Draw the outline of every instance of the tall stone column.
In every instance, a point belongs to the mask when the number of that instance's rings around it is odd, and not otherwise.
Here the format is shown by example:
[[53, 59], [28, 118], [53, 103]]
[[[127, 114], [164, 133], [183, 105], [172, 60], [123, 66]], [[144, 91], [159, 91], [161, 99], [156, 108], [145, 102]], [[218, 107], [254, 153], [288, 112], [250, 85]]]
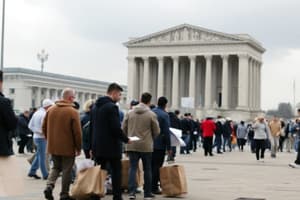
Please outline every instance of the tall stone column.
[[50, 89], [51, 90], [50, 88], [46, 88], [45, 90], [46, 94], [45, 93], [45, 98], [47, 98], [51, 99]]
[[179, 74], [179, 57], [175, 56], [177, 57], [172, 57], [173, 61], [173, 69], [172, 86], [172, 108], [177, 109], [179, 105]]
[[254, 67], [255, 81], [254, 99], [254, 109], [257, 110], [258, 110], [258, 102], [259, 90], [258, 92], [259, 88], [259, 76], [258, 63], [254, 63]]
[[257, 109], [260, 110], [261, 110], [261, 71], [262, 63], [260, 62], [258, 62], [258, 98]]
[[229, 85], [228, 87], [229, 82], [228, 75], [228, 60], [229, 56], [227, 55], [222, 55], [222, 63], [223, 61], [222, 70], [222, 108], [224, 109], [228, 109], [229, 106], [228, 103], [229, 96], [228, 91]]
[[206, 61], [206, 65], [205, 84], [205, 107], [207, 108], [211, 108], [212, 106], [212, 95], [211, 91], [212, 85], [212, 56], [210, 55], [206, 55], [208, 56], [205, 56]]
[[40, 107], [41, 105], [41, 88], [37, 87], [36, 90], [36, 107]]
[[143, 57], [143, 61], [144, 63], [143, 68], [144, 66], [143, 75], [143, 92], [149, 92], [149, 75], [150, 77], [149, 70], [149, 57]]
[[194, 100], [194, 105], [195, 103], [195, 96], [196, 98], [195, 92], [196, 88], [195, 90], [196, 81], [195, 83], [196, 77], [196, 56], [189, 56], [190, 62], [190, 73], [189, 77], [190, 75], [189, 84], [189, 97], [193, 98]]
[[249, 56], [246, 54], [240, 54], [239, 57], [238, 80], [238, 109], [242, 109], [247, 110], [249, 106], [248, 96], [249, 94], [249, 78], [248, 74], [249, 68]]
[[250, 110], [254, 110], [254, 93], [255, 89], [254, 84], [254, 80], [253, 71], [255, 66], [254, 63], [255, 63], [253, 59], [252, 58], [250, 63], [249, 70], [249, 106]]
[[164, 64], [163, 57], [157, 57], [158, 61], [158, 77], [157, 92], [157, 96], [158, 98], [164, 95]]
[[135, 84], [134, 79], [136, 78], [135, 76], [136, 72], [135, 65], [135, 61], [134, 57], [127, 57], [128, 63], [128, 77], [127, 84], [128, 82], [127, 94], [127, 98], [128, 104], [133, 98], [134, 100], [134, 95], [135, 93], [134, 88], [135, 90], [134, 82]]

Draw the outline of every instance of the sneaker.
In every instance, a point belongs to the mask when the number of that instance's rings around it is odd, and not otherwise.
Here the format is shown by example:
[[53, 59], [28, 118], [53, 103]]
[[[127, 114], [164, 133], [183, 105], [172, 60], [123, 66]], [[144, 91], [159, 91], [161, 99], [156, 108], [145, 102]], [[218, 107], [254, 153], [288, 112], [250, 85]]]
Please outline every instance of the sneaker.
[[260, 162], [264, 162], [264, 159], [262, 158], [261, 157]]
[[144, 196], [144, 200], [151, 200], [156, 197], [154, 196], [156, 195], [151, 194]]
[[158, 195], [162, 194], [161, 190], [159, 189], [156, 190], [151, 192], [154, 193], [151, 195], [155, 194]]
[[289, 166], [293, 168], [300, 168], [300, 164], [292, 163], [290, 163]]
[[128, 196], [130, 200], [135, 200], [136, 199], [136, 195], [134, 193], [130, 193]]
[[52, 194], [52, 188], [48, 187], [44, 190], [44, 195], [47, 200], [54, 200], [54, 198]]

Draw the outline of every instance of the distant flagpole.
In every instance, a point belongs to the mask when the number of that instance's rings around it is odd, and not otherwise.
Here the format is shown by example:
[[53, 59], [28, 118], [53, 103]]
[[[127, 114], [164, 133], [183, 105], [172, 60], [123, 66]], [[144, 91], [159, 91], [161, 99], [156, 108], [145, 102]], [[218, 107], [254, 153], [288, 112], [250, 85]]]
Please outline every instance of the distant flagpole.
[[0, 66], [2, 71], [4, 67], [4, 65], [3, 67], [4, 61], [4, 35], [5, 19], [5, 0], [3, 0], [2, 15], [2, 28], [1, 43], [1, 61]]

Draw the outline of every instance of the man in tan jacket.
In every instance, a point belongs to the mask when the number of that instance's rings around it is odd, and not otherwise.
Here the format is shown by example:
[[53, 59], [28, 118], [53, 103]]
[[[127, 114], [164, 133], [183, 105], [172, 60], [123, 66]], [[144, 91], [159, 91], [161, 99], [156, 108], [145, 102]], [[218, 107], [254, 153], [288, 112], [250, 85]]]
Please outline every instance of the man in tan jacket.
[[47, 152], [52, 155], [53, 165], [47, 181], [47, 186], [44, 192], [45, 198], [49, 200], [53, 200], [52, 190], [59, 175], [62, 171], [62, 187], [60, 195], [60, 200], [70, 200], [69, 193], [69, 188], [71, 181], [71, 173], [73, 165], [74, 165], [75, 157], [76, 156], [80, 155], [81, 149], [81, 128], [79, 115], [73, 104], [75, 97], [75, 91], [69, 88], [65, 88], [62, 93], [62, 99], [56, 102], [47, 112], [43, 123], [42, 130], [44, 134], [47, 141]]
[[271, 157], [274, 158], [276, 157], [276, 153], [278, 148], [280, 134], [281, 132], [281, 123], [279, 119], [275, 116], [274, 116], [272, 120], [269, 122], [270, 134], [269, 138], [271, 143]]
[[156, 115], [151, 111], [149, 107], [151, 100], [151, 94], [147, 93], [143, 93], [141, 97], [141, 102], [130, 111], [127, 114], [123, 122], [122, 128], [125, 134], [129, 137], [137, 136], [141, 140], [126, 145], [126, 150], [128, 153], [130, 162], [129, 177], [129, 199], [135, 199], [136, 185], [136, 173], [139, 161], [139, 159], [142, 159], [143, 166], [144, 172], [144, 195], [145, 199], [150, 199], [153, 195], [151, 194], [152, 176], [152, 171], [151, 167], [153, 147], [153, 141], [156, 136], [160, 133], [159, 123], [158, 123]]

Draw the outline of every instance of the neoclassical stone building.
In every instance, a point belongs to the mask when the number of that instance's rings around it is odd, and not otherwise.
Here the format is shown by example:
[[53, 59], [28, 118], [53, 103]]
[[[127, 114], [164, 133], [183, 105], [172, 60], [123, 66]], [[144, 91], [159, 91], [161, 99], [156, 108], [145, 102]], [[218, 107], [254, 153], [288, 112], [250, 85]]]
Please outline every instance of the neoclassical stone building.
[[[4, 68], [4, 85], [3, 91], [6, 96], [12, 100], [14, 108], [17, 112], [23, 112], [23, 111], [33, 107], [37, 107], [41, 106], [42, 100], [46, 98], [49, 98], [55, 101], [61, 97], [62, 91], [64, 88], [69, 87], [75, 89], [76, 93], [76, 101], [80, 103], [82, 109], [83, 103], [89, 99], [95, 99], [106, 94], [107, 87], [111, 83], [105, 82], [59, 74], [44, 72], [23, 68]], [[127, 86], [122, 85], [124, 92], [124, 96], [121, 102], [121, 106], [125, 108], [126, 106]]]
[[[154, 101], [160, 96], [166, 96], [169, 100], [171, 109], [180, 109], [184, 111], [192, 112], [199, 117], [222, 115], [230, 117], [237, 120], [242, 119], [249, 119], [261, 112], [261, 78], [262, 54], [266, 51], [259, 42], [247, 34], [227, 34], [187, 24], [184, 24], [131, 40], [124, 44], [128, 49], [128, 102], [132, 99], [138, 99], [141, 93], [147, 91], [153, 94]], [[186, 97], [190, 103], [188, 107], [184, 104], [182, 97]]]

